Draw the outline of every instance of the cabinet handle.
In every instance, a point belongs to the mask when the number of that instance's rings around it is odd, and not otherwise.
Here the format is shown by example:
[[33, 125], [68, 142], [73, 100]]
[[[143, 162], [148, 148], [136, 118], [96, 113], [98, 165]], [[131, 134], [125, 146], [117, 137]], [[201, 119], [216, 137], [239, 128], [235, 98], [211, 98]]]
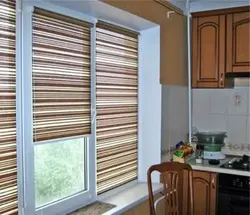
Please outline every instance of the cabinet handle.
[[224, 74], [222, 72], [220, 75], [220, 83], [222, 87], [224, 82], [223, 78]]
[[212, 181], [212, 188], [215, 189], [215, 180], [213, 176]]

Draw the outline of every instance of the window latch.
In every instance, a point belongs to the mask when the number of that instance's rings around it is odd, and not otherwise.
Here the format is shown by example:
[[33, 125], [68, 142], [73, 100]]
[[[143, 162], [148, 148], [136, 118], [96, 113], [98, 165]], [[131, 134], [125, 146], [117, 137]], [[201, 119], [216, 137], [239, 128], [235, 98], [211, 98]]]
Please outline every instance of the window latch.
[[92, 109], [92, 115], [91, 113], [92, 117], [91, 124], [93, 124], [95, 122], [97, 113], [96, 110], [97, 109]]

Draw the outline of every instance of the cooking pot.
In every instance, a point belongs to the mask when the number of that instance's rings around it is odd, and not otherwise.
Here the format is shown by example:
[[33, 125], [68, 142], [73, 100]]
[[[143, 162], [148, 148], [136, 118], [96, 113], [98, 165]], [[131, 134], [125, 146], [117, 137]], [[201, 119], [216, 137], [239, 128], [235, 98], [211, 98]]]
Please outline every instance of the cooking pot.
[[224, 145], [224, 139], [227, 137], [226, 132], [198, 132], [193, 135], [193, 138], [197, 144], [202, 145], [206, 145], [210, 144], [215, 145]]

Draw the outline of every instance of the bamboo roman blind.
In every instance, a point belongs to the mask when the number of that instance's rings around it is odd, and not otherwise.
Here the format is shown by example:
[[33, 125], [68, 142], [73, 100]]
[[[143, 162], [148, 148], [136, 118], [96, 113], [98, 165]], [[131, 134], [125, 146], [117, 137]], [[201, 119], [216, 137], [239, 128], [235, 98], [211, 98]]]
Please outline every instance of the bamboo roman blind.
[[96, 37], [96, 91], [97, 95], [96, 99], [97, 113], [97, 191], [99, 194], [116, 187], [131, 181], [137, 179], [137, 145], [138, 137], [137, 133], [138, 113], [137, 102], [138, 80], [138, 34], [102, 22], [97, 24]]
[[0, 3], [0, 215], [10, 215], [17, 214], [18, 209], [17, 198], [17, 182], [16, 137], [16, 84], [15, 55], [15, 19], [16, 15], [15, 8], [15, 0], [1, 0]]
[[35, 8], [33, 16], [33, 108], [33, 136], [34, 142], [50, 140], [60, 138], [90, 134], [91, 121], [90, 100], [90, 44], [91, 24], [66, 16], [40, 9]]

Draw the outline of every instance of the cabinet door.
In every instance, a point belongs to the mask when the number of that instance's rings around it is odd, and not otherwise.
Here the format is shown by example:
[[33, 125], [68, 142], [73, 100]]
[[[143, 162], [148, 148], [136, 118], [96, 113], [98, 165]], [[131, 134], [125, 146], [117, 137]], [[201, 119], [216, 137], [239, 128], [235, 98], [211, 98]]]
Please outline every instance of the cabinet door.
[[[188, 60], [187, 41], [187, 18], [176, 13], [169, 15], [169, 18], [166, 18], [161, 26], [161, 33], [160, 31], [161, 37], [161, 66], [160, 83], [170, 85], [177, 85], [188, 86], [188, 63], [187, 58]], [[167, 8], [166, 11], [167, 14]]]
[[[150, 215], [149, 202], [149, 200], [147, 200], [129, 210], [122, 214], [125, 215]], [[156, 214], [159, 215], [165, 215], [165, 203], [164, 199], [163, 199], [159, 201], [156, 208]], [[162, 194], [159, 193], [154, 196], [154, 200], [156, 201], [158, 199], [162, 197]]]
[[225, 15], [219, 15], [217, 16], [211, 16], [205, 17], [193, 18], [192, 35], [192, 88], [224, 88], [225, 60], [225, 29], [226, 25], [225, 20]]
[[122, 214], [123, 215], [136, 215], [134, 213], [134, 209], [131, 209]]
[[226, 72], [250, 72], [250, 17], [250, 12], [244, 12], [240, 13], [236, 13], [227, 15], [227, 65]]
[[141, 214], [145, 215], [143, 214], [148, 215], [150, 215], [149, 206], [149, 200], [147, 200], [145, 201], [134, 208], [134, 215], [143, 215]]
[[210, 215], [210, 173], [208, 172], [195, 171], [193, 172], [194, 200], [194, 215]]

